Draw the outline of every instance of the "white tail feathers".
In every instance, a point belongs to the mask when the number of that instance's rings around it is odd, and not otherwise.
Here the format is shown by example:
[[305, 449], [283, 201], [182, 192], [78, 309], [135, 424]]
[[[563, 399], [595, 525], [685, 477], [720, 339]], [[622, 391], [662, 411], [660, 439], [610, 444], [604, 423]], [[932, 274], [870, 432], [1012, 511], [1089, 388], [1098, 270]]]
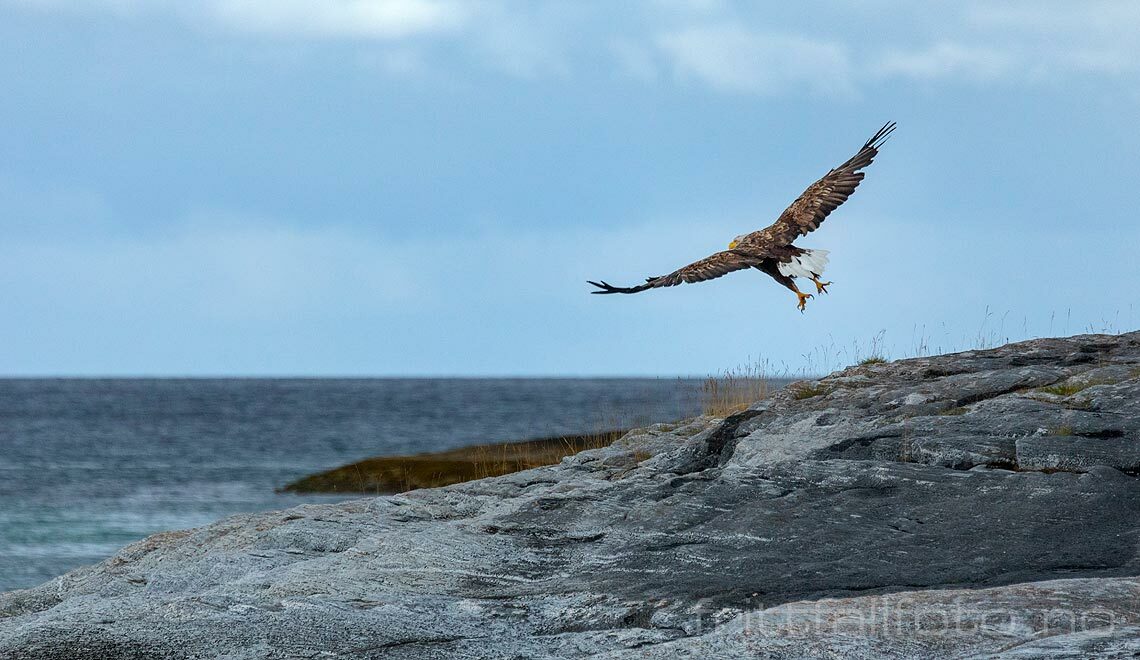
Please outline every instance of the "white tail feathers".
[[778, 264], [778, 270], [782, 275], [792, 277], [817, 278], [822, 275], [829, 261], [827, 255], [829, 251], [818, 249], [814, 250], [807, 250], [802, 254], [792, 258], [790, 262]]

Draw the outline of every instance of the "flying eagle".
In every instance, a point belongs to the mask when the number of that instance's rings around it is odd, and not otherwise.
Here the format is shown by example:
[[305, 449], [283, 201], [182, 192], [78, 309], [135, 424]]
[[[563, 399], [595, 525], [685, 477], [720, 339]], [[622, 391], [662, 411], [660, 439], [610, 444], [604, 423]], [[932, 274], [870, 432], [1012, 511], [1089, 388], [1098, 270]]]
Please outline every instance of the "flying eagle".
[[862, 169], [871, 164], [879, 149], [896, 127], [895, 122], [889, 122], [867, 141], [855, 155], [810, 186], [768, 228], [735, 237], [728, 245], [728, 250], [719, 252], [688, 265], [668, 275], [647, 278], [644, 284], [631, 287], [615, 287], [603, 281], [587, 283], [599, 288], [593, 294], [636, 293], [650, 289], [715, 279], [733, 271], [756, 267], [796, 294], [801, 313], [812, 295], [800, 292], [794, 280], [799, 277], [809, 278], [815, 285], [818, 293], [827, 293], [826, 287], [832, 283], [820, 280], [828, 261], [826, 250], [801, 248], [792, 244], [795, 239], [816, 229], [830, 213], [847, 200], [864, 177]]

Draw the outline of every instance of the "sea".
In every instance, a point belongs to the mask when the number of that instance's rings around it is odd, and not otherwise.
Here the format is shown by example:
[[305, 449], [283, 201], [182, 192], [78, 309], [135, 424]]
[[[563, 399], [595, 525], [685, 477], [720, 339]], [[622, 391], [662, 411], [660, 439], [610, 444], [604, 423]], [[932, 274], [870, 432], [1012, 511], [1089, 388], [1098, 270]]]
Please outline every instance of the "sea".
[[100, 562], [123, 546], [158, 531], [197, 527], [232, 514], [285, 508], [307, 502], [335, 502], [346, 496], [280, 494], [275, 490], [300, 477], [368, 457], [442, 450], [466, 445], [614, 429], [684, 418], [700, 411], [701, 381], [690, 379], [523, 379], [0, 379], [0, 592], [30, 587], [81, 566]]

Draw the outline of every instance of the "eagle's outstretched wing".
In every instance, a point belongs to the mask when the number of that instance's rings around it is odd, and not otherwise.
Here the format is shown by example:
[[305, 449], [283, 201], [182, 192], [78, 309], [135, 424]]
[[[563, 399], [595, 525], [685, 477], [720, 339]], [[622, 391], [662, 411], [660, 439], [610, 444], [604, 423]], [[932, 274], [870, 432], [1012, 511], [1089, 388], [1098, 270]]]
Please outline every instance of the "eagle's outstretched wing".
[[595, 294], [634, 293], [654, 288], [675, 286], [684, 283], [699, 282], [717, 278], [734, 271], [748, 268], [759, 263], [759, 259], [732, 251], [722, 251], [688, 265], [665, 276], [649, 277], [644, 284], [631, 287], [615, 287], [603, 281], [597, 282], [591, 281], [587, 282], [600, 290], [590, 291]]
[[871, 164], [879, 149], [896, 127], [895, 122], [889, 122], [865, 143], [858, 153], [807, 188], [781, 215], [770, 227], [747, 235], [737, 244], [737, 249], [762, 251], [768, 247], [788, 245], [798, 237], [816, 229], [830, 213], [847, 200], [865, 176], [860, 170]]

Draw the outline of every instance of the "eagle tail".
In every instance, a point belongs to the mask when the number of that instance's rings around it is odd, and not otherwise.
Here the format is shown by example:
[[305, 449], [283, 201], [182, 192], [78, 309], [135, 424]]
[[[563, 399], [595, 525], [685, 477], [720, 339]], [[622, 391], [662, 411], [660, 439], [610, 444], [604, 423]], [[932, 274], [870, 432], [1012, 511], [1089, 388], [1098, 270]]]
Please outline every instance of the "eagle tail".
[[789, 262], [778, 264], [777, 268], [782, 275], [791, 277], [818, 278], [823, 274], [829, 261], [828, 256], [829, 250], [813, 249], [815, 250], [805, 250], [802, 254], [792, 257]]

